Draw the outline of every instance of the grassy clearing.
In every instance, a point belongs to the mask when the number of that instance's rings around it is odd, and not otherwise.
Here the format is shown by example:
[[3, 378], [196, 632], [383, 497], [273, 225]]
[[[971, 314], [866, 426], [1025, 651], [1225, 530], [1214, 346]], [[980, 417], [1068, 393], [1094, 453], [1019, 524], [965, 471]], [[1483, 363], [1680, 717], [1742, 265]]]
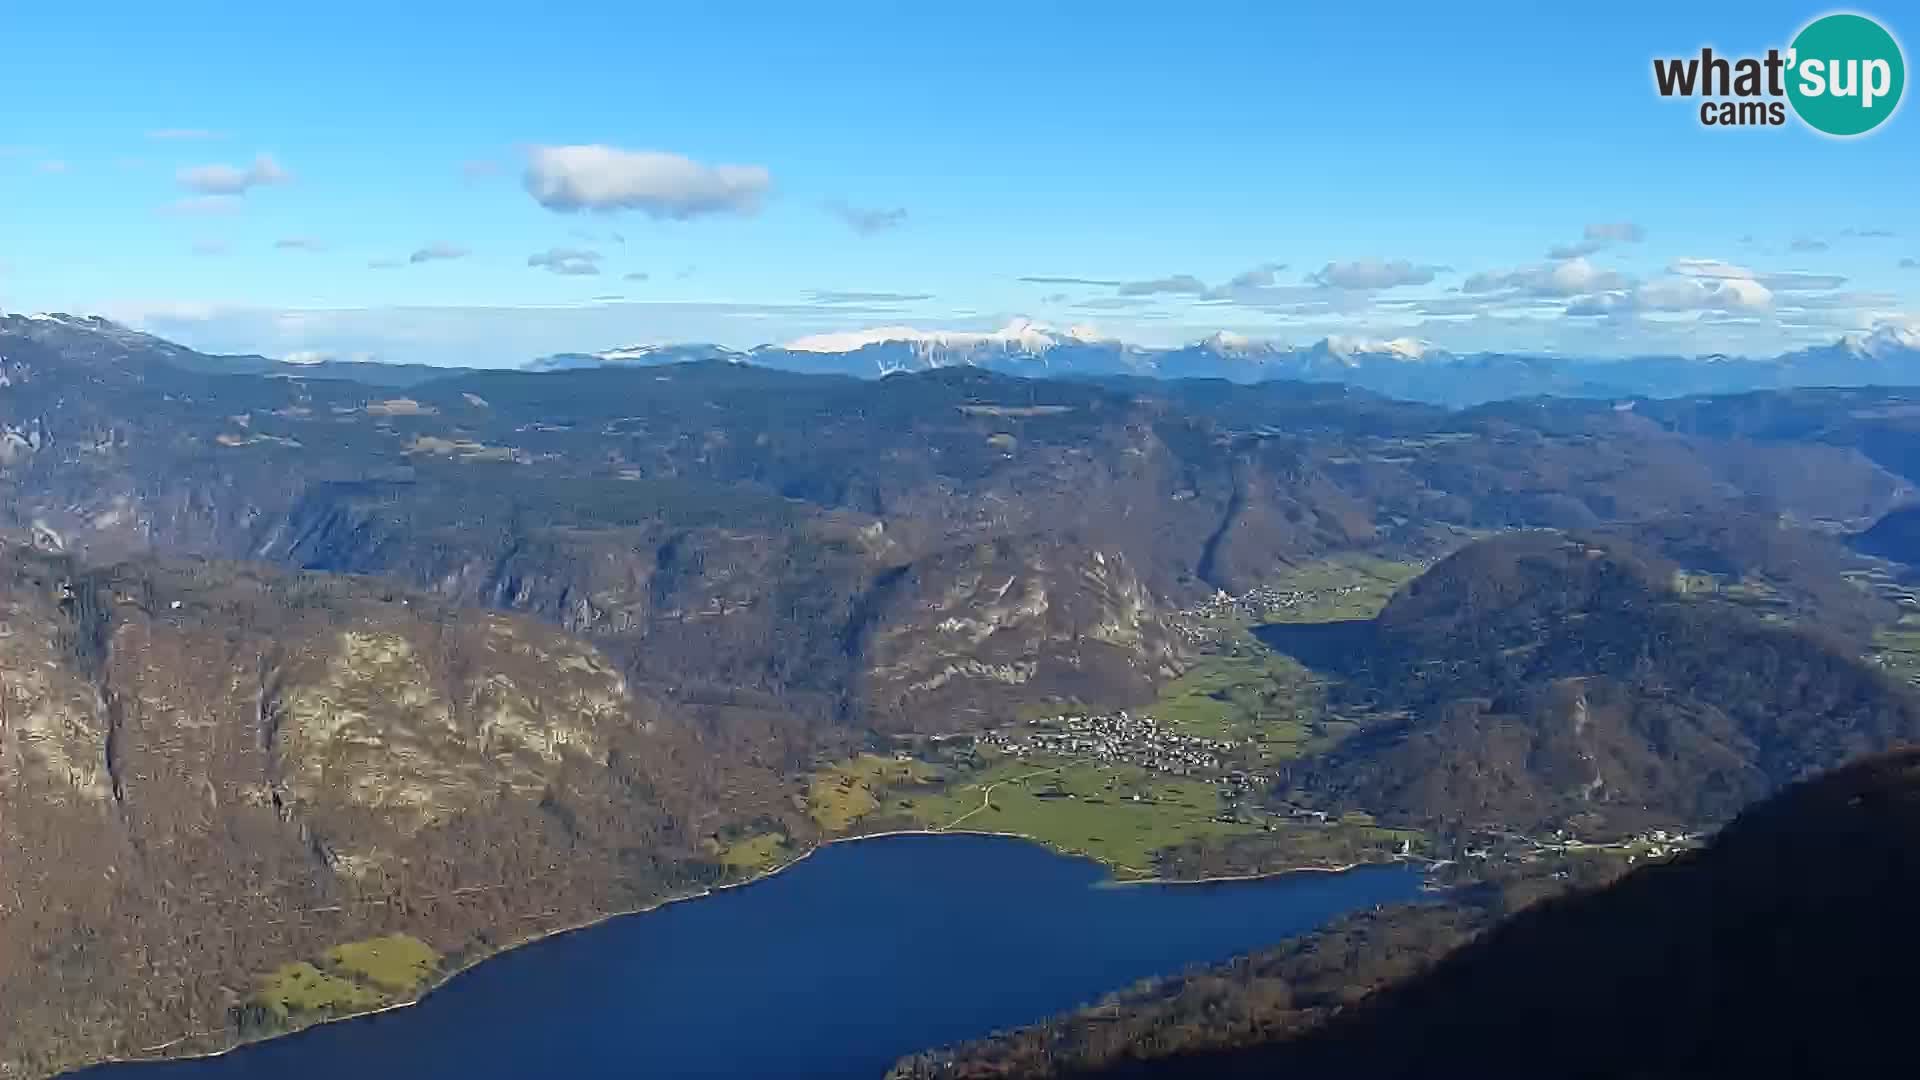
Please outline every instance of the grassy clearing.
[[438, 973], [442, 957], [430, 946], [412, 936], [398, 934], [339, 945], [327, 951], [317, 964], [306, 961], [285, 964], [263, 978], [253, 1000], [282, 1021], [343, 1016], [365, 1011], [414, 996], [424, 989]]
[[1161, 869], [1169, 875], [1193, 878], [1271, 873], [1306, 867], [1335, 867], [1389, 860], [1404, 851], [1417, 854], [1427, 849], [1427, 839], [1418, 831], [1336, 822], [1319, 823], [1298, 819], [1272, 823], [1271, 828], [1248, 834], [1203, 839], [1162, 854]]
[[1228, 740], [1246, 748], [1238, 763], [1252, 769], [1325, 752], [1362, 728], [1360, 722], [1326, 712], [1326, 681], [1290, 657], [1261, 649], [1258, 654], [1235, 653], [1211, 656], [1164, 688], [1157, 702], [1144, 711], [1176, 733], [1190, 737]]
[[256, 1000], [282, 1020], [301, 1015], [340, 1016], [375, 1008], [387, 1002], [389, 997], [380, 991], [349, 978], [328, 974], [308, 961], [285, 964], [263, 979]]
[[771, 867], [785, 860], [791, 852], [791, 840], [787, 835], [780, 833], [763, 833], [721, 844], [718, 855], [720, 862], [731, 871], [742, 874], [752, 874]]
[[1218, 790], [1208, 781], [1156, 775], [1134, 766], [1031, 760], [1003, 762], [943, 791], [908, 797], [905, 811], [928, 827], [971, 829], [1019, 834], [1062, 851], [1086, 855], [1108, 864], [1124, 877], [1153, 874], [1156, 851], [1201, 838], [1230, 836], [1258, 831], [1254, 826], [1216, 820], [1224, 809]]
[[806, 799], [809, 814], [821, 829], [830, 834], [843, 833], [861, 818], [880, 808], [882, 792], [892, 788], [924, 785], [938, 778], [940, 771], [925, 762], [867, 754], [818, 770], [810, 781]]
[[1250, 745], [1253, 765], [1296, 757], [1316, 737], [1324, 696], [1321, 680], [1291, 658], [1263, 651], [1210, 656], [1182, 676], [1166, 685], [1148, 713], [1175, 732], [1189, 737], [1226, 740]]
[[404, 995], [418, 992], [438, 970], [439, 954], [426, 943], [407, 935], [396, 934], [333, 947], [325, 956], [332, 971], [354, 977], [387, 992]]

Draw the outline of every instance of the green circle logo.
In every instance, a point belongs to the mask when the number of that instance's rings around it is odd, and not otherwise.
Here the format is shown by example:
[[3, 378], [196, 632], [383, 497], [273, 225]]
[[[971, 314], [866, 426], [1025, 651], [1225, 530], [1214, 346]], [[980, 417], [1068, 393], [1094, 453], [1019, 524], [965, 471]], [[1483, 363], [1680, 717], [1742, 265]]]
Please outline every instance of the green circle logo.
[[1904, 58], [1898, 43], [1882, 25], [1864, 16], [1843, 13], [1824, 16], [1807, 25], [1793, 40], [1789, 55], [1788, 96], [1798, 117], [1815, 129], [1830, 135], [1845, 137], [1863, 134], [1883, 123], [1896, 110], [1904, 88]]

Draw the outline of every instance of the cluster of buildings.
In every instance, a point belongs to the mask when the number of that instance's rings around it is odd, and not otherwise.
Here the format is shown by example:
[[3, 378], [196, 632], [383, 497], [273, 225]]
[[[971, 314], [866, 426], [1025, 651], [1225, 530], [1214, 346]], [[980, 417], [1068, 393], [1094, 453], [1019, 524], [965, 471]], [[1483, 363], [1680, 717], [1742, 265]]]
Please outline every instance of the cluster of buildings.
[[1202, 603], [1182, 611], [1174, 624], [1177, 632], [1191, 644], [1201, 644], [1212, 639], [1216, 632], [1207, 624], [1223, 616], [1236, 616], [1255, 621], [1272, 612], [1322, 602], [1328, 598], [1348, 595], [1362, 591], [1363, 585], [1349, 585], [1320, 590], [1306, 590], [1269, 586], [1258, 586], [1236, 596], [1220, 590]]
[[1582, 851], [1610, 850], [1624, 852], [1629, 864], [1644, 860], [1663, 860], [1700, 845], [1705, 839], [1705, 833], [1651, 829], [1618, 840], [1595, 842], [1582, 840], [1563, 829], [1557, 829], [1550, 835], [1537, 837], [1505, 831], [1475, 835], [1473, 842], [1462, 850], [1460, 857], [1471, 860], [1513, 860], [1530, 861], [1532, 857], [1545, 853], [1565, 854]]
[[1018, 758], [1040, 753], [1127, 764], [1178, 775], [1215, 772], [1220, 768], [1221, 754], [1234, 746], [1230, 741], [1184, 736], [1162, 728], [1152, 716], [1133, 716], [1126, 709], [1110, 715], [1063, 715], [1030, 721], [1026, 729], [996, 729], [985, 734], [982, 741]]

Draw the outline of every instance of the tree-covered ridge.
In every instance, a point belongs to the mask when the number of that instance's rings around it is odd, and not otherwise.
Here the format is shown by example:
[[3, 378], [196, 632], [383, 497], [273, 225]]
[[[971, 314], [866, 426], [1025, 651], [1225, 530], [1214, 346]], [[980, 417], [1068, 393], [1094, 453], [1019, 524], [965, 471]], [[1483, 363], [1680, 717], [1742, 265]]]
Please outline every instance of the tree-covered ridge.
[[1364, 807], [1383, 818], [1431, 827], [1510, 828], [1535, 833], [1560, 829], [1593, 839], [1659, 827], [1688, 830], [1729, 819], [1746, 804], [1795, 779], [1878, 749], [1920, 738], [1920, 706], [1905, 689], [1859, 659], [1859, 648], [1813, 628], [1768, 619], [1737, 603], [1676, 590], [1679, 566], [1601, 534], [1522, 533], [1472, 544], [1407, 586], [1379, 616], [1368, 648], [1356, 655], [1338, 692], [1394, 716], [1295, 770], [1280, 794], [1315, 805]]

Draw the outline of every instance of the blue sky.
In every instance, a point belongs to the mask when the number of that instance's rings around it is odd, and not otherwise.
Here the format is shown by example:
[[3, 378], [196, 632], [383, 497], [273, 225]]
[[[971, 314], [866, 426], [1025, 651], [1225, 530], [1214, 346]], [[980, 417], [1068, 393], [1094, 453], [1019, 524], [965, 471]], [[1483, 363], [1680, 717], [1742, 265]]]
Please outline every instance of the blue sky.
[[[105, 312], [208, 349], [505, 365], [547, 352], [687, 339], [743, 345], [880, 325], [988, 329], [1020, 316], [1160, 345], [1223, 330], [1300, 343], [1331, 333], [1425, 339], [1450, 348], [1549, 349], [1607, 355], [1656, 350], [1768, 352], [1920, 315], [1920, 203], [1912, 195], [1920, 129], [1910, 107], [1865, 139], [1831, 140], [1801, 127], [1706, 130], [1691, 104], [1655, 96], [1650, 58], [1782, 47], [1823, 5], [1671, 4], [1483, 4], [1460, 16], [1432, 4], [1018, 4], [738, 4], [651, 12], [634, 5], [329, 4], [323, 16], [281, 5], [94, 5], [84, 23], [51, 4], [11, 9], [0, 93], [0, 309]], [[1863, 9], [1902, 35], [1903, 9]]]

